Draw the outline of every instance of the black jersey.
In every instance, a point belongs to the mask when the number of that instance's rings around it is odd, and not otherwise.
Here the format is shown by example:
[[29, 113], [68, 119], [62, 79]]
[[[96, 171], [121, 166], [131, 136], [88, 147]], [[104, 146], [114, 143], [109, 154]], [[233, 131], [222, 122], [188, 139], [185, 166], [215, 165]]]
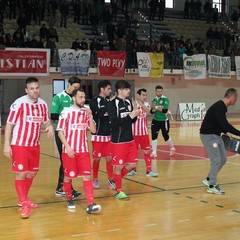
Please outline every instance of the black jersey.
[[229, 132], [235, 135], [240, 135], [240, 131], [233, 127], [228, 121], [226, 117], [227, 110], [226, 106], [222, 100], [219, 100], [219, 101], [215, 103], [208, 109], [201, 126], [200, 131], [201, 134], [215, 134], [220, 136], [222, 134], [220, 133], [225, 133]]
[[93, 118], [96, 124], [96, 131], [95, 135], [102, 136], [110, 136], [110, 126], [109, 122], [108, 111], [107, 107], [109, 102], [110, 102], [109, 99], [104, 98], [100, 96], [95, 96], [90, 102], [90, 108], [92, 111]]
[[126, 99], [127, 100], [124, 100], [117, 97], [111, 101], [108, 105], [109, 121], [110, 121], [111, 131], [111, 141], [114, 143], [121, 143], [134, 141], [133, 140], [132, 124], [137, 121], [137, 117], [136, 117], [132, 119], [129, 115], [132, 111], [133, 110], [133, 106], [130, 100]]

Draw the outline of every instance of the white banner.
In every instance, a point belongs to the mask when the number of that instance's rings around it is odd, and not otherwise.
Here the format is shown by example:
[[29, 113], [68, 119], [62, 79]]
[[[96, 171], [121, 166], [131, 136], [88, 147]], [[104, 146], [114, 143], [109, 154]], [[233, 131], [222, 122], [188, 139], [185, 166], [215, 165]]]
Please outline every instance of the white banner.
[[71, 49], [59, 49], [58, 52], [59, 52], [59, 56], [61, 68], [62, 75], [66, 75], [83, 76], [89, 75], [90, 57], [91, 50], [82, 51], [84, 50], [78, 50], [78, 51]]
[[200, 102], [198, 103], [179, 103], [178, 105], [180, 120], [184, 121], [193, 120], [203, 120], [204, 117], [206, 113], [206, 107], [204, 102]]
[[208, 55], [208, 75], [209, 77], [220, 78], [231, 78], [231, 58], [229, 57], [224, 57], [213, 55]]
[[183, 54], [183, 62], [184, 78], [187, 79], [193, 80], [196, 79], [206, 79], [206, 55], [204, 54], [200, 54], [189, 56], [185, 54]]
[[151, 68], [151, 62], [150, 58], [149, 53], [141, 52], [137, 52], [138, 69], [139, 75], [141, 77], [149, 77]]
[[240, 80], [240, 56], [235, 56], [235, 62], [236, 70], [236, 74], [237, 80]]

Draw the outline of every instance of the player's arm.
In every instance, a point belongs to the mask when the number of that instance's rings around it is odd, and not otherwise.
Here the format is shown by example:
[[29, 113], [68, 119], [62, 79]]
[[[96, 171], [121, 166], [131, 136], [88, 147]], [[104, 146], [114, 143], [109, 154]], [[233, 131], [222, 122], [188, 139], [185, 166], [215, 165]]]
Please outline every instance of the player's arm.
[[156, 111], [159, 111], [165, 114], [168, 112], [169, 101], [167, 98], [165, 99], [164, 100], [163, 106], [155, 106]]
[[13, 127], [14, 126], [9, 123], [7, 123], [5, 127], [4, 147], [3, 152], [6, 157], [11, 158], [12, 156], [12, 151], [10, 143], [11, 143], [11, 136], [13, 128]]
[[55, 95], [52, 100], [51, 104], [50, 115], [51, 120], [58, 121], [56, 120], [60, 120], [59, 119], [60, 110], [59, 112], [60, 105], [60, 98], [56, 95]]
[[89, 129], [93, 135], [94, 134], [96, 133], [96, 125], [92, 115], [92, 111], [91, 108], [86, 108], [87, 113], [89, 116]]
[[98, 105], [98, 98], [96, 98], [91, 101], [89, 107], [90, 105], [90, 108], [92, 111], [93, 116], [97, 116], [95, 117], [100, 118], [104, 116], [104, 115], [107, 111], [107, 106], [103, 106], [102, 104], [102, 107], [99, 103], [100, 107]]
[[52, 137], [54, 134], [54, 129], [52, 125], [51, 124], [50, 120], [45, 123], [43, 123], [44, 128], [43, 132], [46, 132], [48, 137]]
[[68, 156], [71, 158], [73, 158], [75, 154], [75, 153], [74, 151], [68, 143], [66, 139], [64, 134], [64, 130], [58, 130], [58, 135], [62, 143], [65, 147], [67, 151]]

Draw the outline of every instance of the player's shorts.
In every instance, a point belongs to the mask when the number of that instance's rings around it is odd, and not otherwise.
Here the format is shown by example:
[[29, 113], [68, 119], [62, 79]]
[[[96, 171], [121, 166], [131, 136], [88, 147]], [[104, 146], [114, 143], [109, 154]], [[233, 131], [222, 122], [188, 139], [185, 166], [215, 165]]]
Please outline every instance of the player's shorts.
[[111, 143], [110, 141], [106, 142], [100, 142], [92, 141], [92, 151], [93, 151], [92, 155], [94, 159], [96, 159], [104, 157], [104, 158], [107, 157], [111, 157], [112, 153], [111, 155]]
[[134, 141], [130, 141], [132, 142], [122, 143], [112, 143], [112, 165], [117, 166], [127, 164], [134, 164], [138, 162], [137, 155], [137, 149], [136, 145]]
[[143, 135], [141, 136], [134, 136], [134, 140], [138, 149], [139, 145], [140, 146], [142, 150], [150, 150], [150, 143], [149, 136], [147, 135]]
[[89, 151], [84, 153], [75, 153], [75, 157], [71, 158], [66, 154], [68, 153], [62, 153], [63, 167], [64, 172], [64, 176], [68, 177], [69, 178], [76, 178], [79, 176], [87, 176], [91, 175], [91, 164]]
[[24, 171], [38, 172], [39, 168], [40, 150], [40, 146], [19, 146], [13, 145], [11, 146], [12, 150], [12, 171], [17, 172], [26, 172]]

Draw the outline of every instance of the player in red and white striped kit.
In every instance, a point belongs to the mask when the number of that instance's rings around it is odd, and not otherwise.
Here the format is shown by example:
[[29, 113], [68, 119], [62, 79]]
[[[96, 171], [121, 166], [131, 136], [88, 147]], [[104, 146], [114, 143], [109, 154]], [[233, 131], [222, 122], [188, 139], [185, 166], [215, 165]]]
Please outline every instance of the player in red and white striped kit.
[[32, 184], [33, 180], [37, 173], [39, 168], [40, 148], [40, 137], [42, 125], [45, 127], [45, 132], [47, 132], [48, 136], [53, 136], [54, 133], [53, 128], [50, 123], [47, 105], [45, 101], [39, 98], [40, 89], [38, 79], [34, 77], [30, 77], [26, 79], [26, 84], [25, 91], [28, 94], [17, 99], [11, 106], [5, 129], [4, 155], [9, 158], [12, 158], [12, 170], [16, 173], [15, 186], [18, 197], [18, 205], [22, 207], [21, 218], [28, 218], [30, 214], [30, 208], [34, 208], [38, 207], [38, 204], [32, 202], [28, 197], [28, 193]]
[[[150, 144], [148, 132], [147, 121], [147, 114], [150, 113], [150, 106], [148, 102], [146, 102], [147, 96], [147, 90], [143, 88], [137, 91], [137, 100], [133, 102], [140, 111], [140, 113], [137, 118], [137, 120], [133, 125], [133, 130], [134, 140], [138, 148], [140, 146], [141, 148], [144, 152], [144, 157], [146, 165], [146, 176], [154, 177], [158, 177], [158, 173], [157, 173], [152, 170], [152, 160], [150, 154], [151, 150], [150, 149]], [[136, 168], [132, 170], [127, 174], [128, 176], [132, 176], [137, 173]]]
[[62, 158], [63, 162], [64, 176], [64, 180], [63, 187], [66, 194], [67, 200], [67, 205], [68, 209], [75, 209], [76, 207], [72, 197], [72, 179], [82, 176], [83, 180], [83, 186], [87, 201], [88, 205], [86, 212], [91, 214], [101, 211], [101, 206], [94, 203], [93, 200], [93, 187], [91, 179], [91, 164], [90, 155], [88, 151], [88, 146], [87, 131], [88, 127], [92, 133], [96, 133], [96, 126], [93, 120], [92, 114], [90, 108], [84, 107], [85, 99], [85, 92], [81, 89], [77, 89], [72, 92], [72, 97], [74, 104], [70, 107], [64, 108], [59, 117], [59, 121], [57, 127], [58, 135], [63, 145]]

